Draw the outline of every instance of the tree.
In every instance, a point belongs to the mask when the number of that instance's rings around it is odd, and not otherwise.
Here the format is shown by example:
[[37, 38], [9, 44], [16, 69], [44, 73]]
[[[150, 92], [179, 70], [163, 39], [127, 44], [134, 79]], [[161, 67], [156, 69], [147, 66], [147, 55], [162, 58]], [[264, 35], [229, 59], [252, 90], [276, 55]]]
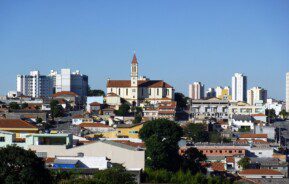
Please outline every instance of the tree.
[[188, 104], [188, 99], [190, 98], [186, 97], [185, 96], [185, 95], [181, 93], [175, 93], [175, 100], [177, 103], [177, 108], [182, 109], [186, 109], [188, 105], [187, 102]]
[[13, 110], [19, 110], [20, 108], [19, 104], [16, 102], [13, 102], [9, 103], [9, 108]]
[[13, 183], [16, 184], [28, 183], [35, 184], [47, 184], [52, 183], [51, 177], [49, 171], [45, 167], [44, 163], [41, 158], [38, 158], [33, 151], [29, 150], [27, 151], [19, 147], [13, 146], [8, 146], [0, 149], [0, 183], [7, 184]]
[[153, 169], [166, 169], [171, 171], [175, 171], [179, 169], [179, 157], [178, 152], [179, 148], [178, 146], [178, 142], [183, 134], [182, 128], [179, 125], [172, 121], [164, 119], [159, 119], [147, 122], [146, 122], [142, 128], [139, 133], [140, 138], [145, 142], [146, 146], [146, 166]]
[[185, 172], [188, 171], [192, 173], [190, 174], [195, 174], [200, 172], [205, 174], [206, 172], [206, 168], [202, 167], [200, 162], [204, 161], [206, 160], [206, 156], [200, 152], [195, 148], [188, 148], [184, 153], [181, 158], [182, 158], [182, 162], [181, 166], [183, 171]]
[[277, 115], [276, 117], [276, 113], [274, 109], [266, 109], [265, 112], [266, 115], [270, 121], [271, 123], [271, 119], [272, 120], [276, 119]]
[[62, 106], [61, 106], [57, 100], [52, 100], [50, 103], [51, 111], [51, 115], [53, 122], [54, 120], [54, 118], [63, 116], [64, 112], [63, 112], [64, 110]]
[[131, 113], [129, 113], [130, 107], [128, 104], [122, 104], [119, 108], [119, 109], [115, 111], [115, 114], [118, 116], [127, 116]]
[[92, 90], [89, 86], [88, 89], [87, 96], [105, 96], [105, 92], [102, 90], [98, 89]]
[[132, 110], [134, 113], [134, 118], [135, 118], [133, 122], [134, 123], [140, 123], [142, 119], [143, 111], [141, 107], [133, 107]]
[[243, 169], [247, 169], [249, 167], [250, 163], [250, 158], [249, 157], [245, 157], [243, 158], [238, 161], [238, 166], [239, 164], [242, 168]]
[[219, 135], [221, 134], [215, 131], [211, 132], [209, 134], [209, 142], [216, 143], [220, 143], [222, 140], [221, 136]]
[[283, 119], [287, 119], [289, 115], [288, 111], [287, 113], [285, 109], [284, 109], [282, 110], [281, 110], [279, 114], [282, 118]]
[[36, 119], [36, 123], [39, 124], [43, 122], [42, 118], [38, 117]]
[[209, 140], [209, 134], [207, 130], [206, 129], [206, 125], [204, 124], [196, 124], [192, 123], [190, 124], [184, 128], [184, 132], [185, 136], [186, 136], [192, 139], [193, 142], [208, 142]]
[[21, 105], [21, 109], [24, 109], [28, 107], [28, 103], [22, 103]]
[[102, 171], [96, 172], [96, 173], [93, 177], [93, 178], [95, 181], [95, 183], [110, 184], [133, 184], [137, 183], [135, 181], [134, 175], [131, 174], [126, 171], [124, 167], [118, 164], [114, 164], [113, 167]]

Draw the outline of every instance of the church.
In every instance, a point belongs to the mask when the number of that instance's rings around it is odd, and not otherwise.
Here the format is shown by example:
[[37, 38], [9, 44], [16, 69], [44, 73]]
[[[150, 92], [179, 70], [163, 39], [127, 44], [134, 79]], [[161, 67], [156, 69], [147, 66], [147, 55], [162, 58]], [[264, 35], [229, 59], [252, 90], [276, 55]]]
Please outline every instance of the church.
[[138, 63], [136, 55], [134, 54], [131, 64], [131, 69], [130, 80], [113, 80], [107, 79], [107, 94], [114, 94], [118, 95], [118, 96], [131, 104], [139, 105], [148, 104], [156, 104], [164, 102], [170, 102], [174, 100], [174, 88], [170, 85], [162, 80], [151, 80], [145, 77], [138, 77]]

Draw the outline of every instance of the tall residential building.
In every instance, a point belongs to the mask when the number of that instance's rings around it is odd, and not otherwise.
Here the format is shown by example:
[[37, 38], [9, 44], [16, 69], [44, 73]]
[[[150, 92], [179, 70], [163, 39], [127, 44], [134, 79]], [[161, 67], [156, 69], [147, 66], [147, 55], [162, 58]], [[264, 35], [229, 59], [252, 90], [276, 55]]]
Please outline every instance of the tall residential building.
[[82, 97], [87, 96], [88, 86], [88, 76], [81, 74], [77, 69], [77, 71], [72, 73], [70, 69], [61, 69], [61, 72], [59, 73], [55, 72], [57, 71], [51, 70], [51, 71], [49, 75], [53, 80], [54, 85], [54, 89], [57, 94], [57, 92], [66, 91], [70, 91], [75, 93]]
[[289, 71], [286, 75], [286, 111], [289, 112]]
[[52, 79], [48, 76], [40, 75], [40, 72], [38, 71], [32, 71], [31, 70], [30, 75], [17, 75], [17, 92], [19, 92], [26, 96], [29, 96], [37, 98], [40, 97], [48, 97], [52, 96], [53, 92], [53, 83]]
[[266, 103], [267, 99], [267, 90], [264, 89], [260, 87], [254, 87], [250, 89], [247, 92], [247, 103], [251, 105], [261, 104]]
[[219, 86], [215, 88], [216, 93], [216, 97], [223, 100], [231, 100], [230, 89], [230, 87], [226, 86], [224, 88], [220, 86]]
[[203, 86], [201, 82], [194, 82], [194, 83], [189, 85], [189, 98], [194, 99], [194, 100], [197, 99], [204, 99], [204, 84]]
[[208, 99], [216, 97], [216, 92], [214, 88], [210, 88], [206, 91], [205, 95], [206, 93], [206, 98]]
[[232, 78], [232, 100], [235, 101], [241, 101], [246, 102], [247, 100], [247, 77], [242, 74], [236, 72]]

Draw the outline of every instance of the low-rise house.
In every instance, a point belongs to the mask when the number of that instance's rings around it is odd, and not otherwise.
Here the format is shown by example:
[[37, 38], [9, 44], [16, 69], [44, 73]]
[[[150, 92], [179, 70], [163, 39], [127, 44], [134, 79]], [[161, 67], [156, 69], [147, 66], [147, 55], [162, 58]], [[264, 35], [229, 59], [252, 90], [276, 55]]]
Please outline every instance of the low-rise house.
[[98, 114], [101, 108], [101, 104], [97, 102], [93, 102], [91, 103], [87, 106], [87, 110], [89, 113], [93, 113]]
[[261, 145], [256, 144], [249, 149], [250, 153], [250, 157], [273, 157], [274, 151], [273, 147], [271, 147], [268, 145], [263, 144]]
[[268, 157], [260, 158], [253, 157], [249, 159], [251, 164], [255, 165], [256, 168], [263, 169], [270, 169], [274, 170], [279, 171], [286, 177], [288, 177], [288, 163], [285, 161], [281, 161], [277, 158]]
[[254, 140], [261, 140], [265, 142], [267, 142], [267, 136], [268, 138], [267, 134], [259, 134], [247, 133], [249, 134], [245, 133], [247, 134], [240, 134], [239, 137], [240, 140], [247, 140], [248, 142], [252, 142]]
[[114, 128], [102, 123], [97, 122], [95, 123], [81, 123], [79, 126], [82, 128], [89, 130], [93, 133], [103, 133], [115, 131], [115, 128]]
[[144, 169], [145, 163], [145, 151], [136, 147], [112, 141], [105, 140], [101, 141], [97, 141], [85, 144], [81, 146], [74, 146], [69, 148], [64, 145], [32, 145], [28, 148], [36, 152], [36, 155], [44, 157], [63, 157], [61, 156], [68, 157], [75, 157], [79, 155], [83, 155], [85, 157], [105, 157], [109, 159], [111, 163], [117, 163], [121, 164], [128, 170], [135, 170], [140, 171], [138, 170]]
[[257, 106], [246, 104], [248, 103], [240, 102], [236, 102], [238, 103], [233, 103], [229, 106], [228, 110], [229, 118], [232, 118], [233, 115], [244, 115], [261, 114], [259, 113], [265, 114], [265, 107], [261, 105], [255, 105]]
[[71, 107], [75, 109], [79, 109], [81, 106], [82, 108], [83, 102], [80, 96], [77, 94], [73, 92], [67, 91], [61, 91], [63, 92], [58, 92], [54, 94], [53, 95], [53, 99], [64, 99]]
[[247, 178], [252, 178], [250, 179], [257, 178], [272, 178], [270, 179], [279, 178], [284, 178], [284, 174], [283, 174], [280, 172], [275, 170], [265, 169], [247, 169], [239, 172], [239, 176]]
[[197, 146], [196, 148], [202, 153], [207, 156], [226, 156], [224, 157], [239, 155], [245, 156], [247, 153], [247, 152], [246, 148], [239, 146]]
[[160, 119], [164, 119], [175, 120], [176, 110], [176, 103], [175, 101], [172, 101], [168, 102], [163, 102], [153, 105], [148, 106], [144, 106], [143, 115], [144, 113], [144, 118], [149, 119], [147, 120]]
[[271, 126], [267, 126], [257, 125], [255, 127], [255, 133], [258, 134], [267, 134], [269, 140], [275, 140], [276, 134], [275, 127]]
[[0, 119], [0, 130], [5, 131], [11, 132], [15, 133], [17, 138], [22, 138], [26, 136], [27, 134], [31, 134], [38, 133], [38, 128], [23, 120], [19, 119]]
[[139, 132], [142, 127], [143, 127], [143, 123], [139, 123], [137, 124], [122, 124], [114, 125], [115, 131], [110, 132], [102, 133], [103, 137], [110, 138], [134, 138], [138, 139], [139, 137]]
[[255, 121], [253, 117], [249, 115], [235, 115], [235, 114], [231, 116], [233, 117], [229, 119], [229, 125], [233, 131], [239, 131], [240, 129], [247, 130], [254, 130]]
[[195, 119], [203, 119], [207, 117], [209, 118], [224, 119], [228, 119], [228, 115], [229, 101], [227, 100], [223, 100], [216, 98], [210, 98], [212, 99], [202, 100], [192, 100], [192, 105], [191, 109], [192, 113], [192, 117]]
[[38, 110], [13, 110], [13, 111], [6, 113], [6, 119], [22, 119], [31, 121], [36, 122], [37, 117], [38, 118], [41, 118], [43, 122], [47, 122], [47, 118], [48, 116], [47, 112], [42, 111]]
[[79, 114], [75, 114], [77, 115], [73, 115], [72, 118], [72, 124], [75, 125], [79, 125], [83, 123], [93, 123], [93, 119], [88, 117], [84, 117], [86, 116]]
[[109, 106], [114, 106], [119, 107], [121, 104], [121, 98], [120, 96], [116, 94], [111, 92], [112, 93], [107, 93], [106, 97], [105, 98], [106, 104], [111, 105]]
[[115, 109], [111, 108], [104, 108], [106, 109], [102, 109], [102, 114], [107, 117], [115, 116], [115, 112], [114, 114]]

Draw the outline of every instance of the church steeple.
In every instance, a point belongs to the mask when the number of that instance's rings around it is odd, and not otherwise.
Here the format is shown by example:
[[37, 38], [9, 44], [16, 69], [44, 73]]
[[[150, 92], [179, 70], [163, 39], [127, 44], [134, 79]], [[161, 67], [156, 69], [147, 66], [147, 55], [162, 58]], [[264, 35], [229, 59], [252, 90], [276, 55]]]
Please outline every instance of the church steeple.
[[135, 53], [134, 52], [133, 58], [131, 64], [131, 85], [132, 87], [136, 87], [137, 86], [138, 76], [138, 63], [137, 58]]

